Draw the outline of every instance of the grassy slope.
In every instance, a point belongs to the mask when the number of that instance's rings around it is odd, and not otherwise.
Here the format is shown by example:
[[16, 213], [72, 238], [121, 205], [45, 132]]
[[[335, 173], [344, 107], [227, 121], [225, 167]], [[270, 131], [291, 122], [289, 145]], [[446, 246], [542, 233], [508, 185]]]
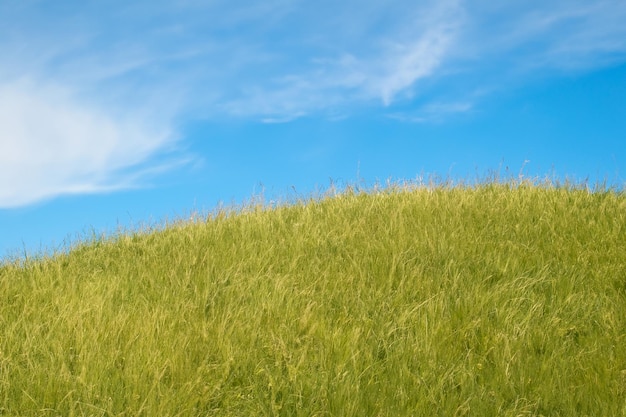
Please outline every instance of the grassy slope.
[[626, 195], [613, 192], [597, 193], [565, 188], [487, 184], [473, 188], [397, 189], [371, 194], [354, 193], [270, 210], [253, 207], [237, 214], [218, 215], [200, 224], [183, 224], [152, 234], [123, 236], [114, 241], [96, 242], [44, 261], [0, 267], [0, 415], [189, 416], [202, 415], [367, 416], [507, 416], [530, 415], [563, 416], [626, 416]]

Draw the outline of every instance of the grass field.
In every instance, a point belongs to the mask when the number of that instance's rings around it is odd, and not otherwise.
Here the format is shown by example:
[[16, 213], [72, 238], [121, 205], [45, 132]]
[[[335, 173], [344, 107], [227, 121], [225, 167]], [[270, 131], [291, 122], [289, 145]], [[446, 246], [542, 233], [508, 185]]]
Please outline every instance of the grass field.
[[129, 233], [79, 244], [68, 253], [26, 262], [6, 261], [0, 268], [0, 416], [600, 416], [626, 416], [626, 195], [622, 192], [519, 182], [493, 183], [470, 186], [396, 186], [369, 192], [350, 191], [280, 206], [256, 205], [214, 213], [201, 221], [183, 222], [148, 233]]

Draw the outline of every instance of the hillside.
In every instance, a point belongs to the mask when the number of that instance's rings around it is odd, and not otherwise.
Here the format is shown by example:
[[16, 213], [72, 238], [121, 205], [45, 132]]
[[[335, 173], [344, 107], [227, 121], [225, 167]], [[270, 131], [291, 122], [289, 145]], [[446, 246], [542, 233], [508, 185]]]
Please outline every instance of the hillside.
[[21, 416], [485, 416], [626, 416], [626, 194], [614, 191], [591, 192], [582, 188], [545, 185], [492, 183], [474, 186], [398, 187], [364, 193], [353, 192], [276, 207], [255, 206], [212, 214], [206, 220], [179, 224], [149, 233], [131, 233], [79, 245], [68, 253], [25, 263], [7, 263], [0, 267], [0, 415]]

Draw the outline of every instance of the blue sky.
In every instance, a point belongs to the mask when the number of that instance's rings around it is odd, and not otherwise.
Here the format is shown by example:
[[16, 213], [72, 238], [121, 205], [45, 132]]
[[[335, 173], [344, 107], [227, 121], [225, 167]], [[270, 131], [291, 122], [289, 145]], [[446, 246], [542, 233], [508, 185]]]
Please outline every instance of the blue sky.
[[91, 233], [148, 225], [245, 200], [262, 192], [269, 198], [304, 196], [335, 183], [372, 183], [395, 179], [411, 180], [429, 175], [468, 180], [496, 171], [518, 175], [597, 181], [623, 186], [626, 180], [626, 2], [622, 0], [476, 1], [369, 0], [317, 1], [290, 0], [68, 1], [21, 0], [0, 2], [0, 257], [58, 249]]

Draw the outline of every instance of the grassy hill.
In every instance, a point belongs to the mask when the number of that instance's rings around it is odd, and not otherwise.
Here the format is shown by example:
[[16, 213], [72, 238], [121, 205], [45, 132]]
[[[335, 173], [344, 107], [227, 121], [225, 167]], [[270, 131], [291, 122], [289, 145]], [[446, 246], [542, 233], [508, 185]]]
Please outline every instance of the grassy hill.
[[0, 416], [463, 416], [626, 416], [626, 194], [615, 191], [590, 192], [584, 188], [491, 183], [476, 186], [396, 187], [369, 193], [353, 192], [277, 207], [252, 206], [233, 212], [219, 212], [200, 222], [182, 223], [149, 233], [128, 234], [80, 245], [68, 253], [21, 264], [7, 263], [0, 267]]

